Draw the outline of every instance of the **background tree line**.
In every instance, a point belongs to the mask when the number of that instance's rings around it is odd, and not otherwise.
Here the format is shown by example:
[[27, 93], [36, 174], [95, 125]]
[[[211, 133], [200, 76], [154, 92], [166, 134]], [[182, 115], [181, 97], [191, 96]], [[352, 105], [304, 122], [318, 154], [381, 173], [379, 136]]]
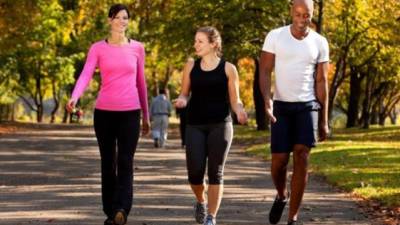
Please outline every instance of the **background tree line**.
[[[87, 51], [91, 43], [106, 37], [108, 32], [107, 17], [108, 7], [116, 1], [102, 0], [93, 1], [87, 0], [0, 0], [0, 118], [4, 120], [17, 119], [18, 109], [17, 105], [23, 103], [34, 113], [36, 122], [42, 122], [44, 118], [45, 102], [51, 102], [50, 121], [55, 123], [57, 116], [67, 123], [69, 116], [63, 107], [83, 66]], [[146, 47], [146, 73], [150, 96], [155, 94], [159, 86], [168, 87], [172, 98], [176, 97], [180, 89], [181, 70], [187, 59], [193, 56], [193, 38], [197, 27], [211, 24], [220, 30], [223, 38], [223, 49], [224, 57], [238, 66], [240, 72], [241, 90], [245, 106], [249, 110], [253, 110], [257, 120], [258, 129], [266, 129], [268, 125], [264, 111], [264, 107], [258, 86], [258, 58], [266, 34], [273, 28], [290, 24], [290, 1], [276, 0], [265, 1], [257, 0], [207, 0], [199, 1], [177, 0], [139, 0], [135, 1], [119, 1], [129, 6], [132, 16], [127, 36], [145, 43]], [[325, 36], [329, 41], [331, 53], [331, 67], [329, 77], [330, 120], [335, 121], [341, 117], [346, 118], [346, 127], [362, 126], [368, 128], [370, 124], [384, 124], [388, 117], [395, 123], [399, 108], [400, 94], [400, 38], [397, 32], [400, 30], [400, 2], [396, 0], [315, 0], [315, 8], [313, 21], [315, 30]], [[88, 110], [93, 106], [94, 93], [99, 87], [98, 82], [93, 82], [80, 103], [81, 107]]]

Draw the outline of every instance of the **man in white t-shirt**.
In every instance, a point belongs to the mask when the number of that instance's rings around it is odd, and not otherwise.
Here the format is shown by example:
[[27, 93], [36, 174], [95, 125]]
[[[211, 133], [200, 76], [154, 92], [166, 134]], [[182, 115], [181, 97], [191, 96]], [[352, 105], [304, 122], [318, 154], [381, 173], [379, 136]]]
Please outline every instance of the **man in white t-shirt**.
[[[326, 39], [309, 28], [313, 12], [313, 0], [294, 0], [291, 8], [292, 24], [272, 30], [268, 34], [265, 40], [260, 59], [260, 86], [265, 103], [266, 111], [272, 122], [271, 127], [271, 175], [277, 191], [276, 197], [270, 211], [269, 218], [271, 224], [278, 224], [286, 203], [290, 199], [288, 218], [288, 225], [296, 225], [298, 214], [307, 181], [307, 168], [310, 151], [316, 144], [318, 136], [320, 142], [325, 140], [329, 132], [328, 123], [328, 88], [327, 79], [329, 55], [329, 47]], [[287, 167], [291, 151], [293, 154], [293, 174], [289, 192], [286, 187]], [[273, 102], [271, 92], [271, 73], [275, 67], [275, 81]]]

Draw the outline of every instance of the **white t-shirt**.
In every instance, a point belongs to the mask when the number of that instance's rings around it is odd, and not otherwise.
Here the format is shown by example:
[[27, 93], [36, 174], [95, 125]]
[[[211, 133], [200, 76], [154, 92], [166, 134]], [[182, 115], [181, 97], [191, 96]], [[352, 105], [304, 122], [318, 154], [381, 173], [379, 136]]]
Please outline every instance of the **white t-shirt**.
[[267, 35], [262, 50], [271, 53], [275, 54], [275, 91], [273, 99], [276, 100], [290, 102], [305, 102], [315, 100], [315, 83], [314, 74], [317, 63], [329, 61], [329, 48], [327, 40], [322, 36], [311, 29], [308, 35], [302, 40], [297, 39], [291, 34], [290, 25], [271, 30]]

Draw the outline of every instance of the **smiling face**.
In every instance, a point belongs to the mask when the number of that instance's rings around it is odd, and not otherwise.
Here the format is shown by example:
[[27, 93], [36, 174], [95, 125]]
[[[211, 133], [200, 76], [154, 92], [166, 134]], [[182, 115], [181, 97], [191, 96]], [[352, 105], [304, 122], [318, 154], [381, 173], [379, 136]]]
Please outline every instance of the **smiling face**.
[[202, 57], [211, 53], [215, 53], [216, 51], [216, 43], [210, 43], [209, 39], [206, 33], [201, 32], [197, 32], [195, 36], [194, 44], [195, 52], [197, 56]]
[[114, 32], [123, 33], [126, 31], [128, 24], [129, 20], [129, 16], [127, 11], [125, 10], [120, 10], [113, 18], [109, 18], [109, 23], [111, 27], [111, 32]]
[[305, 32], [311, 23], [311, 22], [313, 11], [312, 1], [308, 1], [304, 0], [303, 1], [299, 0], [298, 1], [294, 1], [293, 5], [291, 9], [291, 14], [293, 23], [293, 27], [296, 31], [301, 32]]

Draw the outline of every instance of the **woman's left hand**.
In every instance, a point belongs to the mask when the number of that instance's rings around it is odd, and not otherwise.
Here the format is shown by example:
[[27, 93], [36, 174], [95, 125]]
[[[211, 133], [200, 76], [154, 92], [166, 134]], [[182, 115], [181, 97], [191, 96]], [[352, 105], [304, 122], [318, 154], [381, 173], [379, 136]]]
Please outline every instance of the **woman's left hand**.
[[238, 108], [236, 112], [237, 119], [240, 124], [242, 124], [242, 125], [247, 123], [247, 118], [248, 120], [247, 113], [245, 111], [243, 107], [238, 107]]
[[143, 119], [142, 122], [142, 136], [144, 136], [148, 134], [150, 130], [150, 123], [148, 119]]

